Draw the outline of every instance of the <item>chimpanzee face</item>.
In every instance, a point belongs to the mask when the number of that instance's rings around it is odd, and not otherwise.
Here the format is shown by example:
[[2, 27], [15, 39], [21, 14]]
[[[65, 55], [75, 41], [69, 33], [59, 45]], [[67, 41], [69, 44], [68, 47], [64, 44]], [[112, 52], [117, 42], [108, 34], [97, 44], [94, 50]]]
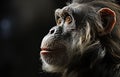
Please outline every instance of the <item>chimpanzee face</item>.
[[[108, 16], [110, 12], [111, 15], [112, 11], [111, 10], [107, 8], [101, 9], [96, 11], [95, 8], [87, 6], [87, 5], [80, 4], [76, 3], [73, 3], [61, 9], [57, 9], [55, 12], [56, 26], [50, 29], [49, 33], [43, 38], [41, 45], [41, 51], [40, 53], [43, 64], [43, 69], [47, 71], [57, 72], [56, 71], [56, 70], [60, 72], [70, 63], [73, 57], [79, 54], [79, 57], [81, 57], [86, 51], [88, 49], [92, 46], [97, 44], [100, 43], [98, 38], [95, 36], [96, 34], [101, 35], [105, 34], [111, 29], [111, 26], [108, 30], [108, 31], [103, 31], [105, 30], [103, 25], [105, 25], [109, 22], [107, 20], [105, 16], [104, 19], [108, 22], [107, 23], [103, 24], [100, 17], [105, 15], [106, 16], [106, 13]], [[106, 27], [107, 29], [107, 26]]]

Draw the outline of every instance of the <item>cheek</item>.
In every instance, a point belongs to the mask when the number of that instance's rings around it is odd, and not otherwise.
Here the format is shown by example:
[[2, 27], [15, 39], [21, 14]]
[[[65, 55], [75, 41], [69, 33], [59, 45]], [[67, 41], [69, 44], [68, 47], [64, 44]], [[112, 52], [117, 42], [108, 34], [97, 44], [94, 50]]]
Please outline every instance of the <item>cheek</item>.
[[82, 37], [80, 32], [76, 33], [77, 32], [73, 33], [72, 39], [73, 38], [71, 45], [72, 53], [74, 53], [81, 52], [82, 44]]
[[64, 32], [71, 32], [75, 30], [76, 30], [76, 26], [74, 22], [73, 22], [69, 24], [66, 22], [65, 21], [63, 28], [64, 26]]

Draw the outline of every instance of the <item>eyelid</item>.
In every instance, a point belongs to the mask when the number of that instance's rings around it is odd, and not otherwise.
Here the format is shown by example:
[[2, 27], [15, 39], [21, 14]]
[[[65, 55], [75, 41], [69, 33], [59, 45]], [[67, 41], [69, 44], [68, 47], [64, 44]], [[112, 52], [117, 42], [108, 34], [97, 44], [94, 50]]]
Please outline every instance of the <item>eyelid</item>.
[[69, 14], [67, 17], [66, 15], [65, 22], [67, 22], [69, 25], [72, 21], [72, 18]]

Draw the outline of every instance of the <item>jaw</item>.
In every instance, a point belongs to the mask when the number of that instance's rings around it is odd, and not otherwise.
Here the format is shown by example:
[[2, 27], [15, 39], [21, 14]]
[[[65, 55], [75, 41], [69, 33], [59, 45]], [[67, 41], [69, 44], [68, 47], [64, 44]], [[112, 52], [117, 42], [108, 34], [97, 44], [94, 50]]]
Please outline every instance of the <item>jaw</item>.
[[42, 65], [42, 69], [47, 72], [53, 72], [51, 73], [58, 72], [63, 72], [65, 68], [64, 66], [57, 66], [48, 64], [45, 62], [43, 62]]
[[56, 51], [41, 51], [40, 53], [42, 61], [50, 65], [58, 66], [62, 66], [65, 65], [66, 62], [67, 64], [68, 58], [66, 51], [58, 50]]
[[59, 51], [55, 52], [53, 52], [42, 54], [42, 51], [41, 53], [42, 67], [43, 70], [49, 72], [63, 72], [63, 71], [65, 67], [68, 62], [68, 58], [66, 53], [61, 51], [57, 52]]

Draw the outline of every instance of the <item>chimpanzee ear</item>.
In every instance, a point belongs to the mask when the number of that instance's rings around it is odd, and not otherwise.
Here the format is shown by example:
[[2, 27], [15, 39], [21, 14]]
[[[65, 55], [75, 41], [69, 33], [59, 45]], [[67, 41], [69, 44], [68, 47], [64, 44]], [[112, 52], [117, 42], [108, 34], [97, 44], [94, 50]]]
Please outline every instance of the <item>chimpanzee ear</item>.
[[101, 17], [102, 24], [103, 30], [100, 30], [100, 35], [102, 36], [110, 33], [113, 29], [116, 23], [116, 13], [112, 10], [109, 8], [101, 8], [98, 12]]

